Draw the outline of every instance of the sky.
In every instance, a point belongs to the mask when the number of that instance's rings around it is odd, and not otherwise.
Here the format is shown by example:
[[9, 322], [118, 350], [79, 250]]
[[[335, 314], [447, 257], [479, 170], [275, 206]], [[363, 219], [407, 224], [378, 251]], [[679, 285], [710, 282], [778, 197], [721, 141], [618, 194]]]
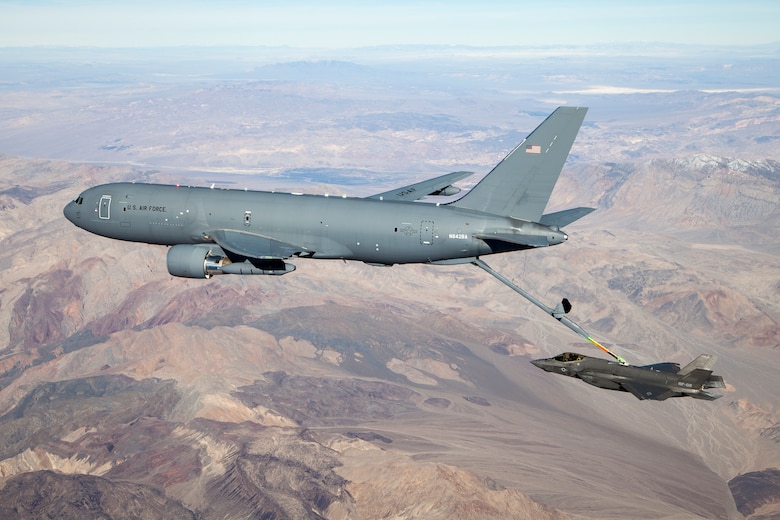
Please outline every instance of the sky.
[[287, 46], [305, 48], [350, 48], [383, 45], [456, 45], [479, 46], [589, 45], [629, 42], [657, 42], [719, 46], [766, 44], [780, 42], [780, 3], [776, 0], [661, 0], [628, 2], [624, 0], [583, 1], [557, 0], [530, 2], [524, 0], [440, 1], [425, 0], [369, 1], [343, 0], [316, 1], [312, 0], [290, 1], [208, 0], [177, 1], [155, 0], [0, 0], [0, 47], [41, 46], [142, 47], [173, 46]]

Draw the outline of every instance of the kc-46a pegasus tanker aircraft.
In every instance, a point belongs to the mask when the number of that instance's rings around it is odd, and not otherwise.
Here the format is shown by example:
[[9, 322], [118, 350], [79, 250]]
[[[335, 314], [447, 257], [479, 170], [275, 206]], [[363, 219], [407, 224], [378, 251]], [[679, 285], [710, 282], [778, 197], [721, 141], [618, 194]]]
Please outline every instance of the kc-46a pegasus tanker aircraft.
[[576, 208], [548, 214], [543, 212], [588, 109], [580, 107], [559, 107], [464, 196], [448, 203], [423, 203], [419, 199], [459, 193], [451, 184], [472, 174], [459, 171], [366, 198], [355, 198], [116, 182], [88, 189], [65, 207], [64, 214], [76, 226], [96, 234], [114, 239], [170, 246], [166, 262], [171, 275], [205, 279], [218, 274], [280, 275], [293, 271], [295, 266], [285, 261], [293, 257], [354, 260], [376, 265], [412, 263], [449, 264], [474, 262], [478, 256], [555, 245], [568, 239], [561, 228], [593, 211], [589, 208]]

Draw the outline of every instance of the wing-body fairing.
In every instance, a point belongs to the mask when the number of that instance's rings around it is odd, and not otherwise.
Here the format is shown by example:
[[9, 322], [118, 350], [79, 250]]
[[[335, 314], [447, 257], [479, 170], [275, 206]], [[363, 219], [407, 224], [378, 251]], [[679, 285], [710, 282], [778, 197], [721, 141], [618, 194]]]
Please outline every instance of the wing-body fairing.
[[273, 238], [253, 233], [224, 229], [212, 231], [210, 235], [215, 243], [228, 252], [243, 257], [257, 259], [286, 259], [292, 256], [306, 252], [306, 247], [298, 246], [277, 240]]

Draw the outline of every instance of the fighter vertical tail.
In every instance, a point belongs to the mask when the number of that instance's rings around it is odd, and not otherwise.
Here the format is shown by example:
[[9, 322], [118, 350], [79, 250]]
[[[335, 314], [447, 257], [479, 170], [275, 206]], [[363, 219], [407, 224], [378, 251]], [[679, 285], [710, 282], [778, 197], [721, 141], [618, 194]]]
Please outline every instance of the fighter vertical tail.
[[532, 222], [539, 222], [587, 111], [585, 107], [559, 107], [522, 142], [511, 152], [485, 177], [463, 197], [451, 205]]
[[678, 375], [683, 376], [687, 375], [698, 369], [705, 370], [711, 372], [717, 360], [717, 356], [710, 354], [704, 354], [700, 355], [684, 367], [678, 372]]
[[702, 354], [680, 370], [676, 375], [683, 376], [678, 385], [683, 388], [688, 388], [699, 389], [690, 396], [700, 399], [713, 400], [722, 396], [705, 391], [705, 389], [716, 388], [724, 388], [725, 384], [721, 376], [712, 375], [712, 370], [717, 359], [717, 356], [708, 354]]

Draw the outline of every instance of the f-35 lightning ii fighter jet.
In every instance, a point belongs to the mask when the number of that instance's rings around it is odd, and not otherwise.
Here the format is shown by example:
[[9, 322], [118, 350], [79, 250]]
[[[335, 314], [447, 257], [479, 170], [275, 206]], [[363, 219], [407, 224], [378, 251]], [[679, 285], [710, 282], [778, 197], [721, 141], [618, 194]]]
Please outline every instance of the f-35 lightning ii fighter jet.
[[641, 400], [664, 400], [670, 397], [690, 397], [707, 400], [713, 400], [722, 396], [707, 392], [705, 389], [725, 387], [722, 376], [712, 375], [712, 368], [718, 358], [714, 355], [703, 354], [681, 369], [678, 363], [665, 362], [644, 366], [633, 366], [604, 359], [587, 356], [576, 353], [564, 353], [552, 358], [533, 360], [532, 364], [548, 372], [556, 373], [578, 378], [596, 387], [629, 392]]

